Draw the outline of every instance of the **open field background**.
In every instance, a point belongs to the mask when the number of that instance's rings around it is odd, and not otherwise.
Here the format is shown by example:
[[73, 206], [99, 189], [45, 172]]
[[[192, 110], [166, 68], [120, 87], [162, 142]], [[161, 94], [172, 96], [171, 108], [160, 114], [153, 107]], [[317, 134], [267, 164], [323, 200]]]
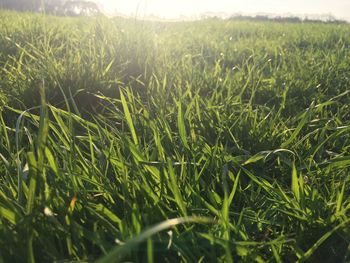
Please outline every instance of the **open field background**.
[[49, 262], [92, 261], [109, 262], [127, 260], [138, 262], [296, 262], [348, 262], [350, 255], [350, 28], [347, 24], [338, 25], [319, 23], [286, 23], [212, 20], [178, 23], [136, 21], [131, 19], [81, 18], [60, 18], [0, 11], [0, 262]]

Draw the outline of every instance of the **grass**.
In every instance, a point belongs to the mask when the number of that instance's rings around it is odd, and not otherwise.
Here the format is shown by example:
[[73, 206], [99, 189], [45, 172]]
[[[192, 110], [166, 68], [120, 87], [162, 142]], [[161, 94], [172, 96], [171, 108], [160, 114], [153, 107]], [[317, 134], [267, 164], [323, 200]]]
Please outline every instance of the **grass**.
[[288, 23], [208, 20], [195, 22], [171, 23], [99, 18], [60, 18], [0, 11], [0, 89], [1, 93], [0, 136], [0, 262], [84, 262], [88, 261], [109, 262], [131, 261], [140, 262], [297, 262], [347, 262], [350, 258], [350, 63], [350, 29], [348, 25], [332, 25], [317, 23], [293, 24]]

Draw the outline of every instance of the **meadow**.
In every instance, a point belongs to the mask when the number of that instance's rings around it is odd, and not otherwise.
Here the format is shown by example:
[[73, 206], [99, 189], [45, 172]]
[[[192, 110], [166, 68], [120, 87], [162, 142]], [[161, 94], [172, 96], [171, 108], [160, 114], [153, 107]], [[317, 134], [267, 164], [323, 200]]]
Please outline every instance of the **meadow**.
[[349, 24], [297, 23], [208, 20], [188, 22], [164, 22], [117, 18], [91, 17], [69, 18], [0, 11], [0, 262], [308, 262], [350, 262], [350, 28]]

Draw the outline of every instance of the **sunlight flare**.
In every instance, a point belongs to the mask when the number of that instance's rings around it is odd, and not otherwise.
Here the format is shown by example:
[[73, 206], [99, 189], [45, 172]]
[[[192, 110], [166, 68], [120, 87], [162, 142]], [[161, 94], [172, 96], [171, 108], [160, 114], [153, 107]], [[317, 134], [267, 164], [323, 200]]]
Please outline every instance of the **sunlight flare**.
[[284, 1], [272, 0], [247, 0], [243, 1], [237, 0], [219, 0], [215, 1], [209, 0], [180, 0], [176, 1], [164, 0], [132, 0], [126, 1], [116, 0], [94, 0], [102, 4], [106, 13], [111, 14], [116, 13], [128, 15], [149, 16], [157, 16], [161, 18], [167, 18], [192, 17], [199, 16], [204, 13], [219, 14], [238, 14], [236, 13], [247, 14], [265, 13], [276, 14], [285, 14], [304, 15], [308, 14], [315, 15], [320, 15], [331, 14], [339, 18], [350, 20], [350, 1], [344, 0], [335, 0], [331, 2], [324, 0], [310, 0], [306, 2], [301, 0], [288, 0]]

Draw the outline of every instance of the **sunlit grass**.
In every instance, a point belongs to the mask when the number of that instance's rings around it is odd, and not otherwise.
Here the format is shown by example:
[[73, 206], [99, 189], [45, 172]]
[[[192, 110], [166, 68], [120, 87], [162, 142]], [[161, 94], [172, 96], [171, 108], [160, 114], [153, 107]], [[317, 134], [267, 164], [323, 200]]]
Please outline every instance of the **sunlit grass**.
[[350, 64], [350, 28], [346, 25], [257, 23], [238, 21], [206, 21], [182, 23], [160, 23], [118, 19], [90, 18], [59, 18], [0, 12], [0, 85], [1, 91], [0, 138], [0, 261], [9, 262], [88, 261], [209, 262], [213, 261], [272, 262], [345, 262], [349, 260], [350, 212], [349, 186], [350, 158]]

